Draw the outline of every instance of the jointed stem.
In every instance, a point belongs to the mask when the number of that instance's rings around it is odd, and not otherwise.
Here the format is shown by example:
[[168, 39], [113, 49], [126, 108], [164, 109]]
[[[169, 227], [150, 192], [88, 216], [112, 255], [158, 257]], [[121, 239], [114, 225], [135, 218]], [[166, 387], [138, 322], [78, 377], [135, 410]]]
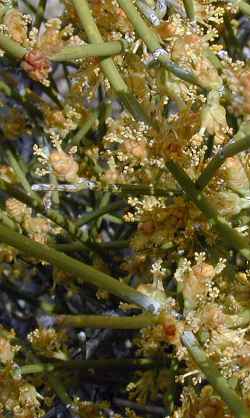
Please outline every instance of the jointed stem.
[[120, 298], [123, 300], [136, 304], [150, 311], [154, 311], [160, 309], [160, 303], [146, 296], [112, 277], [68, 256], [49, 247], [36, 242], [2, 225], [0, 225], [0, 239], [1, 241], [18, 249], [26, 254], [39, 260], [47, 261], [59, 269], [74, 275], [76, 276], [79, 282], [86, 282], [103, 289]]
[[204, 189], [209, 182], [213, 177], [220, 166], [224, 163], [226, 159], [235, 155], [250, 148], [250, 137], [249, 135], [242, 138], [229, 143], [222, 148], [208, 164], [207, 166], [196, 182], [196, 187], [201, 190]]
[[160, 367], [164, 367], [164, 362], [155, 360], [141, 358], [135, 359], [124, 359], [109, 359], [87, 360], [75, 360], [59, 361], [52, 363], [39, 363], [29, 364], [22, 366], [19, 370], [22, 375], [30, 374], [45, 373], [51, 372], [55, 370], [59, 371], [60, 370], [68, 369], [77, 370], [87, 370], [92, 369], [97, 370], [108, 369], [106, 370], [115, 369], [120, 369], [131, 370], [140, 369], [145, 370]]
[[159, 321], [159, 317], [151, 314], [140, 315], [129, 317], [108, 316], [102, 315], [58, 315], [54, 317], [55, 323], [60, 326], [66, 327], [83, 328], [94, 328], [98, 329], [102, 328], [109, 329], [139, 329], [157, 324]]
[[62, 62], [60, 61], [69, 62], [87, 57], [97, 56], [102, 57], [108, 57], [112, 55], [116, 55], [121, 53], [124, 48], [124, 43], [121, 41], [112, 41], [108, 42], [105, 42], [80, 46], [73, 47], [73, 46], [63, 48], [60, 52], [50, 57], [51, 61]]
[[99, 218], [100, 216], [128, 207], [127, 203], [123, 201], [118, 201], [109, 204], [96, 210], [91, 211], [91, 212], [84, 215], [79, 218], [78, 219], [76, 223], [79, 227]]
[[187, 195], [195, 204], [208, 219], [208, 221], [211, 225], [218, 233], [224, 242], [227, 247], [232, 248], [239, 252], [246, 258], [250, 261], [250, 244], [247, 238], [239, 233], [231, 227], [227, 221], [223, 217], [219, 216], [216, 210], [210, 204], [206, 198], [202, 195], [200, 191], [196, 189], [195, 185], [187, 175], [184, 170], [172, 161], [166, 163], [168, 169]]
[[231, 410], [235, 415], [236, 418], [250, 418], [250, 411], [244, 404], [244, 403], [233, 389], [229, 385], [224, 377], [222, 376], [213, 363], [207, 356], [200, 346], [198, 342], [192, 332], [187, 331], [182, 334], [182, 341], [188, 350], [194, 360], [205, 375], [207, 379], [216, 391], [226, 403]]
[[71, 137], [67, 143], [66, 150], [66, 151], [73, 146], [76, 146], [80, 144], [83, 140], [85, 136], [92, 127], [94, 124], [97, 118], [97, 112], [95, 111], [91, 113], [90, 113], [86, 121], [84, 121], [84, 123], [80, 125], [78, 130], [75, 135]]
[[33, 199], [39, 201], [39, 198], [34, 191], [32, 191], [31, 187], [27, 179], [25, 174], [20, 165], [13, 154], [11, 150], [7, 149], [6, 152], [7, 157], [10, 165], [15, 173], [20, 183], [28, 195], [32, 196]]
[[192, 0], [183, 0], [184, 5], [188, 18], [193, 21], [195, 20], [195, 10], [194, 1]]
[[[150, 52], [153, 53], [161, 48], [160, 43], [156, 35], [145, 22], [139, 13], [137, 9], [133, 4], [131, 0], [117, 0], [121, 7], [127, 15], [128, 18], [131, 22], [135, 30], [138, 34], [143, 40], [147, 46]], [[167, 58], [165, 54], [158, 57], [159, 62], [170, 72], [174, 74], [179, 78], [183, 80], [199, 86], [203, 87], [200, 83], [196, 76], [190, 71], [178, 66], [177, 64]]]
[[18, 60], [22, 60], [24, 57], [27, 51], [26, 49], [6, 35], [0, 34], [0, 48], [3, 50], [11, 57]]
[[[140, 105], [137, 101], [131, 94], [127, 86], [116, 67], [112, 59], [113, 58], [105, 58], [101, 60], [100, 64], [103, 71], [110, 83], [115, 92], [120, 96], [126, 106], [127, 105], [129, 109], [135, 118], [138, 118], [143, 121], [147, 124], [150, 124], [150, 120]], [[78, 15], [83, 28], [85, 31], [90, 42], [96, 44], [102, 44], [103, 40], [93, 17], [90, 9], [87, 0], [72, 0], [72, 4], [73, 3]]]

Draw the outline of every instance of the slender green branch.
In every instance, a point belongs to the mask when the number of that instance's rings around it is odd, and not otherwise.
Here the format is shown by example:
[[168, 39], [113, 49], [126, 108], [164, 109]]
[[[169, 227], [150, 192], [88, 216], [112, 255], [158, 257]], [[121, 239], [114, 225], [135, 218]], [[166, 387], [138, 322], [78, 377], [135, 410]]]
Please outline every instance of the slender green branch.
[[45, 373], [51, 372], [55, 370], [55, 365], [51, 363], [36, 363], [32, 364], [29, 364], [22, 366], [18, 369], [18, 372], [22, 375], [32, 374]]
[[226, 315], [225, 318], [226, 325], [231, 328], [242, 328], [248, 326], [250, 322], [250, 310], [248, 309], [246, 309], [234, 315]]
[[234, 5], [239, 8], [239, 9], [242, 13], [248, 15], [246, 16], [250, 16], [250, 6], [246, 1], [242, 0], [226, 0], [233, 5]]
[[6, 35], [0, 34], [0, 48], [3, 50], [11, 57], [18, 60], [22, 60], [24, 57], [27, 51], [26, 49]]
[[182, 336], [182, 341], [188, 350], [193, 359], [197, 364], [215, 390], [221, 397], [234, 414], [236, 418], [250, 418], [250, 411], [238, 395], [229, 385], [224, 377], [220, 373], [213, 362], [210, 360], [199, 344], [192, 332], [185, 331]]
[[13, 231], [5, 226], [0, 225], [0, 240], [5, 243], [14, 247], [28, 255], [37, 259], [47, 261], [59, 269], [74, 275], [75, 275], [80, 283], [85, 282], [108, 291], [112, 294], [124, 300], [138, 305], [148, 310], [158, 310], [160, 307], [160, 303], [146, 296], [112, 277], [68, 256], [49, 247], [36, 242]]
[[166, 189], [158, 187], [156, 187], [153, 185], [130, 184], [112, 184], [107, 186], [107, 189], [111, 192], [115, 194], [121, 194], [125, 196], [128, 195], [134, 195], [138, 196], [145, 195], [151, 195], [159, 197], [169, 195], [169, 197], [173, 196], [174, 195], [180, 194], [180, 192], [175, 189], [171, 190], [171, 189], [166, 191]]
[[145, 315], [140, 315], [129, 317], [108, 316], [102, 315], [58, 315], [54, 317], [55, 324], [63, 327], [86, 328], [94, 328], [99, 329], [103, 328], [118, 329], [139, 329], [157, 324], [159, 321], [159, 317], [151, 314], [147, 314]]
[[196, 189], [195, 185], [187, 175], [184, 170], [172, 161], [166, 163], [168, 169], [187, 195], [207, 218], [209, 223], [220, 236], [225, 244], [228, 248], [233, 248], [250, 261], [250, 244], [247, 238], [236, 231], [230, 225], [223, 217], [219, 216], [217, 212], [213, 206], [211, 206], [207, 199], [202, 195], [200, 191]]
[[[135, 30], [138, 34], [143, 40], [147, 46], [150, 52], [153, 53], [158, 50], [162, 49], [161, 45], [156, 34], [153, 32], [140, 15], [137, 9], [133, 4], [131, 0], [118, 0], [119, 5], [124, 11], [131, 22]], [[175, 75], [179, 78], [183, 80], [199, 86], [203, 88], [203, 87], [195, 75], [190, 71], [182, 68], [172, 61], [168, 59], [167, 54], [159, 54], [158, 60], [167, 70]]]
[[36, 17], [35, 22], [35, 26], [39, 28], [42, 22], [43, 21], [45, 20], [44, 16], [46, 8], [47, 2], [47, 0], [40, 0], [39, 4], [37, 8], [35, 8], [35, 15]]
[[[113, 58], [105, 58], [100, 61], [101, 67], [105, 75], [109, 81], [111, 86], [118, 95], [128, 107], [131, 112], [135, 118], [138, 118], [143, 121], [150, 126], [150, 118], [146, 114], [140, 105], [135, 98], [130, 92], [127, 86], [116, 67], [112, 59]], [[86, 33], [90, 43], [98, 44], [103, 42], [102, 37], [98, 29], [88, 4], [88, 0], [72, 0], [72, 4], [73, 3], [79, 17], [82, 26]]]
[[69, 46], [64, 48], [58, 53], [50, 57], [51, 61], [61, 62], [62, 61], [66, 62], [70, 62], [75, 60], [93, 56], [106, 57], [119, 54], [123, 51], [125, 44], [121, 41], [111, 41], [109, 42], [95, 43], [79, 46], [73, 47], [75, 46]]
[[58, 397], [66, 406], [70, 406], [72, 401], [71, 397], [68, 394], [64, 385], [63, 381], [55, 374], [49, 373], [47, 376], [48, 381], [50, 385], [53, 389]]
[[127, 203], [123, 201], [117, 201], [111, 203], [107, 205], [84, 215], [77, 219], [76, 223], [79, 227], [80, 226], [84, 225], [92, 221], [97, 219], [102, 216], [108, 213], [111, 213], [124, 208], [128, 207]]
[[216, 172], [225, 161], [226, 159], [235, 155], [250, 148], [250, 135], [249, 135], [237, 140], [233, 140], [222, 148], [209, 163], [198, 179], [196, 183], [196, 187], [201, 190], [204, 189], [209, 182], [214, 176]]
[[140, 369], [144, 370], [166, 366], [163, 361], [154, 360], [141, 358], [137, 359], [122, 359], [109, 359], [87, 360], [73, 360], [59, 361], [51, 363], [42, 363], [28, 364], [21, 367], [18, 370], [22, 375], [44, 373], [47, 373], [56, 370], [72, 369], [73, 370], [90, 370], [88, 369], [97, 370], [103, 370], [101, 369], [113, 370], [114, 368], [118, 370], [122, 369], [129, 370], [133, 370]]
[[[86, 238], [84, 234], [81, 230], [72, 220], [61, 214], [58, 210], [52, 209], [46, 209], [43, 204], [42, 200], [33, 197], [28, 195], [11, 184], [7, 182], [0, 178], [0, 190], [4, 191], [9, 195], [19, 200], [36, 211], [52, 221], [56, 224], [61, 227], [74, 239], [79, 240], [82, 246], [84, 246], [85, 250], [88, 249], [88, 243], [86, 242]], [[94, 243], [90, 246], [94, 249]]]
[[250, 5], [246, 2], [242, 0], [238, 3], [239, 8], [242, 13], [248, 15], [246, 16], [250, 16]]
[[66, 150], [66, 151], [72, 147], [73, 146], [77, 146], [84, 140], [85, 136], [93, 126], [97, 118], [97, 112], [95, 111], [90, 113], [87, 119], [79, 128], [75, 135], [71, 137], [67, 143]]
[[[128, 248], [129, 246], [129, 241], [125, 240], [117, 240], [119, 241], [101, 242], [95, 242], [95, 248], [102, 250], [111, 250]], [[86, 250], [86, 244], [85, 246], [80, 242], [71, 242], [73, 243], [57, 244], [50, 244], [50, 246], [59, 251], [67, 253], [68, 252], [82, 251]]]
[[19, 227], [17, 223], [10, 218], [8, 216], [4, 211], [0, 209], [0, 221], [6, 226], [14, 230], [19, 231]]
[[[55, 206], [59, 206], [60, 200], [59, 196], [59, 192], [55, 190], [55, 191], [52, 192], [52, 196], [51, 199], [53, 203]], [[52, 173], [51, 172], [49, 176], [50, 180], [50, 182], [54, 187], [58, 186], [58, 182], [56, 176]]]
[[9, 163], [16, 175], [20, 183], [28, 195], [32, 196], [34, 200], [39, 200], [39, 199], [35, 192], [32, 190], [30, 185], [23, 170], [22, 169], [11, 150], [7, 149], [5, 152], [8, 159]]
[[186, 13], [188, 17], [191, 21], [194, 21], [195, 19], [195, 10], [194, 1], [192, 0], [183, 0], [184, 5]]

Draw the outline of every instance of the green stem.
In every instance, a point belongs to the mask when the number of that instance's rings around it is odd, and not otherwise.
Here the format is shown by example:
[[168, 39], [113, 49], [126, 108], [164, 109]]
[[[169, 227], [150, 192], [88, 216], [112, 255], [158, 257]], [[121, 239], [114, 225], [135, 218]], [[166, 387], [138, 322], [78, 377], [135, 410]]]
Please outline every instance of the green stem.
[[247, 15], [250, 16], [250, 6], [246, 1], [242, 0], [227, 0], [228, 3], [230, 4], [230, 3], [240, 10], [242, 13]]
[[91, 113], [90, 113], [87, 119], [80, 127], [74, 136], [70, 138], [68, 142], [67, 141], [66, 151], [70, 149], [73, 146], [77, 146], [84, 140], [85, 136], [93, 126], [97, 118], [97, 112], [95, 111]]
[[225, 320], [226, 325], [230, 328], [243, 328], [249, 325], [250, 321], [250, 310], [248, 309], [246, 309], [234, 315], [226, 315]]
[[3, 50], [11, 57], [18, 60], [22, 60], [24, 57], [27, 51], [26, 49], [6, 35], [0, 34], [0, 48]]
[[17, 370], [21, 373], [21, 375], [45, 373], [51, 372], [55, 370], [55, 365], [51, 363], [36, 363], [34, 364], [30, 364], [22, 366]]
[[206, 57], [213, 65], [216, 69], [217, 71], [221, 72], [223, 69], [223, 65], [219, 58], [217, 56], [210, 48], [206, 48], [204, 52]]
[[241, 255], [250, 260], [250, 244], [247, 238], [239, 233], [231, 227], [227, 221], [223, 217], [219, 216], [217, 212], [213, 206], [211, 206], [207, 199], [202, 195], [200, 191], [196, 189], [195, 185], [187, 175], [184, 170], [173, 161], [168, 161], [166, 164], [168, 169], [187, 195], [207, 218], [209, 223], [216, 231], [221, 237], [227, 247], [232, 248], [240, 252]]
[[138, 196], [143, 195], [150, 195], [160, 197], [166, 196], [167, 193], [170, 197], [180, 193], [175, 189], [166, 191], [164, 188], [155, 187], [154, 185], [150, 186], [137, 184], [111, 184], [113, 185], [108, 185], [107, 188], [110, 192], [125, 195], [134, 195]]
[[[56, 191], [53, 191], [51, 195], [52, 197], [52, 201], [54, 205], [59, 206], [60, 203], [59, 192], [55, 190]], [[55, 186], [58, 186], [58, 182], [56, 176], [52, 173], [51, 172], [49, 176], [50, 178], [50, 183]]]
[[[139, 13], [137, 9], [133, 4], [131, 0], [118, 0], [119, 5], [123, 9], [138, 35], [142, 38], [151, 53], [153, 53], [157, 50], [162, 48], [157, 36], [150, 28], [145, 22]], [[183, 80], [199, 86], [203, 87], [197, 78], [192, 72], [182, 68], [172, 61], [167, 58], [167, 55], [159, 55], [158, 61], [169, 71], [179, 78]]]
[[28, 255], [37, 259], [46, 261], [59, 269], [74, 275], [75, 275], [80, 283], [85, 282], [103, 289], [120, 298], [131, 303], [134, 303], [148, 310], [158, 310], [160, 307], [160, 303], [146, 296], [121, 282], [106, 274], [96, 270], [92, 267], [72, 258], [49, 247], [36, 242], [13, 231], [5, 226], [0, 225], [0, 240], [5, 243], [14, 247]]
[[[120, 241], [102, 242], [95, 242], [96, 249], [105, 250], [123, 249], [129, 247], [129, 241], [125, 240], [118, 240]], [[56, 244], [50, 244], [50, 246], [59, 251], [67, 253], [68, 252], [82, 251], [86, 250], [86, 246], [79, 242], [72, 242], [74, 243]]]
[[35, 10], [35, 15], [36, 17], [34, 26], [38, 27], [39, 28], [42, 22], [43, 21], [45, 20], [44, 16], [46, 8], [47, 0], [40, 0], [38, 7]]
[[193, 359], [197, 364], [215, 390], [221, 397], [234, 414], [236, 418], [250, 418], [250, 410], [246, 407], [244, 403], [238, 395], [229, 385], [224, 377], [220, 373], [213, 362], [210, 360], [199, 344], [192, 332], [188, 331], [185, 331], [182, 336], [182, 342], [186, 347]]
[[30, 185], [20, 165], [13, 154], [11, 150], [7, 149], [6, 151], [6, 155], [8, 159], [9, 163], [16, 175], [20, 183], [28, 195], [33, 197], [35, 200], [39, 200], [38, 196], [32, 190]]
[[7, 215], [4, 211], [0, 209], [0, 221], [6, 226], [14, 230], [19, 231], [19, 228], [16, 222], [15, 222], [10, 218]]
[[250, 134], [240, 139], [232, 141], [223, 147], [208, 164], [207, 166], [198, 179], [196, 183], [196, 187], [201, 190], [204, 189], [209, 182], [214, 176], [216, 172], [225, 161], [227, 158], [232, 157], [237, 154], [250, 148]]
[[58, 397], [66, 406], [70, 406], [72, 402], [72, 400], [70, 396], [69, 396], [63, 383], [59, 376], [58, 376], [53, 373], [54, 374], [49, 373], [47, 377], [48, 381], [50, 385], [53, 389]]
[[[86, 249], [88, 244], [86, 243], [86, 239], [84, 234], [76, 224], [70, 219], [61, 214], [58, 210], [50, 209], [46, 210], [41, 200], [28, 195], [21, 191], [11, 184], [1, 179], [0, 180], [0, 189], [5, 192], [9, 195], [16, 198], [44, 216], [52, 221], [56, 224], [61, 227], [74, 239], [79, 240], [82, 245]], [[91, 246], [94, 248], [94, 245]]]
[[59, 61], [70, 62], [75, 60], [93, 56], [106, 57], [119, 54], [123, 51], [124, 47], [124, 43], [121, 41], [111, 41], [109, 42], [95, 43], [79, 46], [73, 47], [75, 46], [69, 46], [64, 48], [58, 53], [50, 57], [50, 60], [58, 62]]
[[157, 324], [159, 323], [159, 319], [156, 315], [148, 314], [146, 315], [140, 315], [129, 317], [106, 316], [104, 315], [58, 315], [54, 317], [56, 324], [63, 327], [86, 328], [102, 329], [100, 328], [109, 329], [139, 329]]
[[184, 5], [186, 13], [188, 17], [191, 21], [195, 21], [195, 8], [193, 0], [183, 0]]
[[164, 367], [164, 362], [160, 361], [141, 358], [142, 359], [124, 359], [109, 359], [87, 360], [74, 360], [58, 361], [54, 363], [42, 363], [30, 364], [22, 366], [19, 370], [21, 375], [42, 373], [46, 373], [51, 372], [55, 370], [67, 369], [88, 370], [92, 369], [97, 370], [107, 369], [110, 370], [114, 368], [118, 369], [133, 370], [140, 369], [145, 370], [153, 368]]
[[77, 219], [76, 223], [79, 227], [99, 218], [100, 217], [108, 213], [111, 213], [124, 208], [128, 207], [128, 205], [126, 202], [118, 201], [110, 204], [104, 207], [102, 207], [98, 209], [84, 215]]
[[[136, 112], [133, 114], [135, 118], [139, 118], [147, 124], [150, 125], [150, 119], [145, 113], [141, 106], [137, 101], [131, 94], [126, 84], [120, 74], [111, 58], [105, 58], [100, 61], [101, 67], [105, 75], [109, 81], [111, 86], [114, 90], [123, 100], [126, 106], [127, 102], [122, 98], [126, 98], [129, 103], [129, 110], [133, 112], [135, 107], [133, 101], [137, 102], [136, 103]], [[83, 28], [87, 35], [89, 42], [96, 44], [103, 43], [103, 40], [93, 17], [90, 9], [87, 0], [71, 0], [76, 10]]]

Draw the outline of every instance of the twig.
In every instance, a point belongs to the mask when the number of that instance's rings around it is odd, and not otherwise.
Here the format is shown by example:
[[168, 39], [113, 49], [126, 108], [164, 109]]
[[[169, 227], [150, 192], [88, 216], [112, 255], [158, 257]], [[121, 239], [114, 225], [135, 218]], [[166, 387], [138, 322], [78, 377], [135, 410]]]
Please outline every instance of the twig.
[[170, 161], [165, 164], [169, 170], [187, 195], [195, 204], [207, 218], [210, 225], [215, 229], [222, 239], [224, 243], [227, 247], [235, 249], [237, 251], [246, 258], [250, 261], [250, 244], [247, 238], [239, 233], [229, 225], [229, 224], [223, 217], [219, 216], [217, 212], [213, 206], [211, 206], [207, 199], [202, 195], [200, 191], [196, 189], [195, 185], [187, 175], [184, 170], [172, 161]]
[[43, 260], [48, 262], [60, 269], [76, 276], [79, 282], [85, 282], [101, 288], [122, 299], [129, 302], [134, 303], [150, 311], [158, 311], [160, 307], [160, 303], [155, 300], [144, 295], [116, 279], [66, 255], [55, 250], [45, 245], [43, 245], [15, 232], [6, 226], [0, 225], [0, 240], [5, 243], [10, 245], [18, 249], [26, 254], [39, 260]]
[[57, 315], [53, 317], [56, 325], [64, 327], [84, 328], [109, 329], [139, 329], [154, 325], [160, 322], [159, 317], [151, 314], [144, 315], [140, 315], [128, 317], [111, 316], [99, 315]]
[[208, 358], [206, 354], [202, 349], [192, 332], [185, 331], [182, 336], [182, 341], [188, 350], [192, 357], [206, 377], [209, 382], [235, 415], [236, 418], [250, 418], [250, 411], [243, 402], [238, 395], [229, 385], [224, 377], [220, 373], [213, 362]]

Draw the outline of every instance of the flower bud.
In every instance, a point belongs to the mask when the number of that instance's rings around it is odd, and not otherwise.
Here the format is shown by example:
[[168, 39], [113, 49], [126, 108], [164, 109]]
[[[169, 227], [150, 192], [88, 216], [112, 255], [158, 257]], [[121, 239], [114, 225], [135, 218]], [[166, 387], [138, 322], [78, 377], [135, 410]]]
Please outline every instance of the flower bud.
[[30, 213], [30, 211], [26, 205], [18, 200], [14, 198], [10, 198], [6, 200], [5, 205], [7, 213], [9, 216], [19, 223], [22, 223], [26, 215]]
[[249, 180], [245, 170], [239, 158], [240, 157], [235, 156], [233, 157], [227, 158], [223, 166], [222, 174], [225, 182], [228, 187], [238, 193], [240, 193], [244, 195], [249, 195], [250, 190], [249, 189]]
[[243, 209], [250, 207], [250, 200], [242, 198], [237, 194], [233, 192], [227, 191], [222, 191], [213, 195], [213, 204], [221, 216], [233, 216], [238, 214]]
[[54, 171], [54, 173], [58, 178], [59, 180], [64, 181], [71, 182], [73, 183], [78, 181], [78, 174], [79, 167], [78, 163], [74, 160], [72, 155], [68, 155], [63, 151], [62, 150], [58, 151], [56, 150], [51, 153], [49, 159], [50, 162]]

